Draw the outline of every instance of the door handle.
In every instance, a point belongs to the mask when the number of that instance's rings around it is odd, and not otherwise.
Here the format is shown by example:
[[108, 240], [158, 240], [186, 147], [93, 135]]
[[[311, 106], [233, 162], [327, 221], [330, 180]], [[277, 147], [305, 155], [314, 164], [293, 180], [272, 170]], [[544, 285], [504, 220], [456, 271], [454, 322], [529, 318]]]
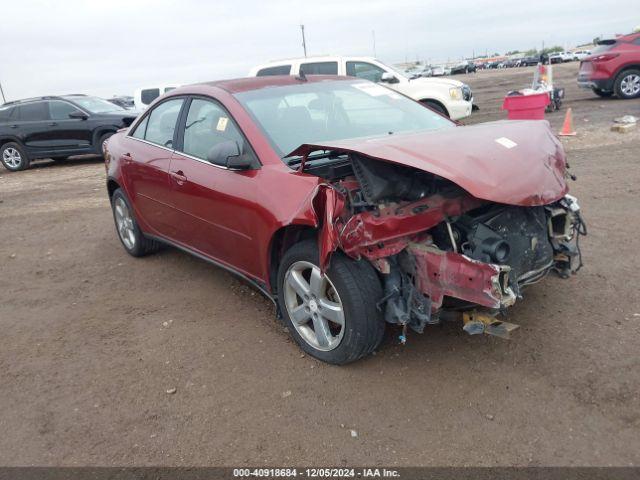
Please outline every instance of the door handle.
[[180, 170], [176, 172], [170, 172], [170, 176], [180, 185], [184, 184], [187, 180], [187, 178], [181, 170]]
[[57, 126], [58, 124], [56, 122], [52, 122], [47, 125], [49, 126]]
[[14, 125], [10, 125], [10, 128], [14, 128], [12, 129], [18, 128], [18, 125], [16, 124], [12, 124]]
[[134, 160], [133, 159], [131, 154], [129, 153], [123, 153], [120, 158], [123, 160], [130, 161]]

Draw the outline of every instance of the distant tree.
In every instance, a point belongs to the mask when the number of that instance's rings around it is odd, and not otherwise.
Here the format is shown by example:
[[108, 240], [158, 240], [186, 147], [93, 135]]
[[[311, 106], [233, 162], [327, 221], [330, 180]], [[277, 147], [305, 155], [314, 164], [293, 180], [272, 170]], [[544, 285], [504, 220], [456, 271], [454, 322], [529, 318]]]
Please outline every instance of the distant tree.
[[496, 52], [496, 53], [493, 54], [494, 58], [496, 56], [500, 56], [500, 54]]
[[596, 45], [601, 41], [601, 38], [599, 37], [595, 37], [592, 41], [593, 44]]
[[564, 51], [564, 48], [561, 46], [552, 46], [554, 47], [545, 48], [542, 52], [543, 54], [547, 54]]
[[538, 54], [538, 53], [537, 49], [533, 48], [535, 49], [530, 49], [525, 52], [525, 55], [528, 56], [537, 56]]
[[509, 51], [504, 54], [507, 55], [507, 56], [517, 54], [521, 52], [518, 50], [512, 50], [514, 51]]

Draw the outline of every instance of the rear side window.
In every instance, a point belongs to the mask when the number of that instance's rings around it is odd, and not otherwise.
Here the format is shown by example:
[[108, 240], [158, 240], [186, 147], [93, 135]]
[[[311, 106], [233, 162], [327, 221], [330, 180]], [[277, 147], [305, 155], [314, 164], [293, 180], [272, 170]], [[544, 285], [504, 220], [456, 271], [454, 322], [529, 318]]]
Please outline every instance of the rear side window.
[[177, 121], [184, 99], [180, 98], [166, 101], [161, 103], [154, 108], [148, 116], [145, 135], [145, 140], [169, 148], [173, 147], [173, 139]]
[[154, 101], [154, 100], [160, 96], [160, 89], [156, 88], [154, 89], [145, 89], [141, 91], [141, 100], [143, 104], [148, 105]]
[[592, 55], [599, 54], [606, 52], [616, 46], [618, 42], [615, 40], [603, 40], [598, 43], [596, 47], [591, 51]]
[[269, 67], [261, 69], [257, 72], [257, 76], [264, 76], [285, 75], [289, 75], [291, 70], [291, 65], [283, 65], [281, 66]]
[[19, 111], [19, 121], [39, 121], [48, 120], [49, 114], [46, 102], [35, 102], [23, 104], [18, 107]]
[[640, 46], [640, 37], [638, 37], [634, 39], [632, 43], [635, 45], [636, 45]]
[[338, 71], [338, 66], [337, 62], [318, 62], [314, 63], [309, 63], [301, 64], [300, 69], [304, 74], [311, 75], [337, 75]]
[[133, 137], [141, 139], [144, 139], [146, 134], [147, 124], [148, 126], [149, 115], [147, 115], [143, 120], [136, 128], [134, 132], [132, 134]]
[[0, 122], [4, 122], [8, 121], [11, 117], [14, 110], [14, 106], [9, 106], [3, 107], [5, 106], [0, 106]]

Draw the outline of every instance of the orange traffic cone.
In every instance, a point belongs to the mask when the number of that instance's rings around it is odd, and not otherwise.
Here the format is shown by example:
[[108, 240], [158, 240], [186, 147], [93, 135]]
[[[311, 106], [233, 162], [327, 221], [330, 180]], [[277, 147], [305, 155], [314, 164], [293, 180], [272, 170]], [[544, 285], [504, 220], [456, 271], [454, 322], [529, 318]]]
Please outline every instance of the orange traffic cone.
[[572, 114], [572, 110], [573, 109], [569, 108], [566, 113], [566, 114], [562, 128], [558, 135], [561, 136], [575, 136], [576, 132], [573, 129]]

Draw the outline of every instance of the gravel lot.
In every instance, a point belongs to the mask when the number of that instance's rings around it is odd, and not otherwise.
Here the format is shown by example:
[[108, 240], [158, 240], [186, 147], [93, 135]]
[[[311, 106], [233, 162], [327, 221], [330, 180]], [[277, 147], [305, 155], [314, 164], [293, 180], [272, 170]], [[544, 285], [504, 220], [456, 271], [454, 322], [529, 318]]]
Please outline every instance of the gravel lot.
[[[622, 134], [608, 131], [613, 118], [628, 112], [640, 117], [640, 101], [603, 100], [576, 87], [577, 62], [556, 67], [556, 83], [567, 88], [566, 107], [548, 117], [558, 130], [567, 107], [573, 107], [577, 137], [564, 140], [577, 181], [570, 186], [579, 198], [590, 230], [583, 244], [585, 268], [567, 281], [553, 276], [526, 291], [526, 298], [511, 311], [510, 321], [522, 325], [511, 341], [465, 334], [457, 323], [429, 328], [423, 335], [411, 334], [405, 347], [398, 345], [393, 330], [375, 356], [345, 367], [332, 367], [303, 356], [274, 316], [271, 303], [226, 272], [173, 249], [140, 260], [127, 256], [117, 239], [106, 194], [104, 166], [96, 159], [83, 159], [58, 165], [44, 161], [25, 172], [11, 173], [0, 169], [0, 332], [0, 432], [0, 465], [401, 465], [638, 465], [640, 461], [640, 364], [637, 345], [640, 334], [640, 239], [640, 154], [640, 130]], [[480, 108], [467, 123], [502, 119], [501, 98], [509, 90], [529, 85], [533, 67], [456, 77], [471, 84]]]

